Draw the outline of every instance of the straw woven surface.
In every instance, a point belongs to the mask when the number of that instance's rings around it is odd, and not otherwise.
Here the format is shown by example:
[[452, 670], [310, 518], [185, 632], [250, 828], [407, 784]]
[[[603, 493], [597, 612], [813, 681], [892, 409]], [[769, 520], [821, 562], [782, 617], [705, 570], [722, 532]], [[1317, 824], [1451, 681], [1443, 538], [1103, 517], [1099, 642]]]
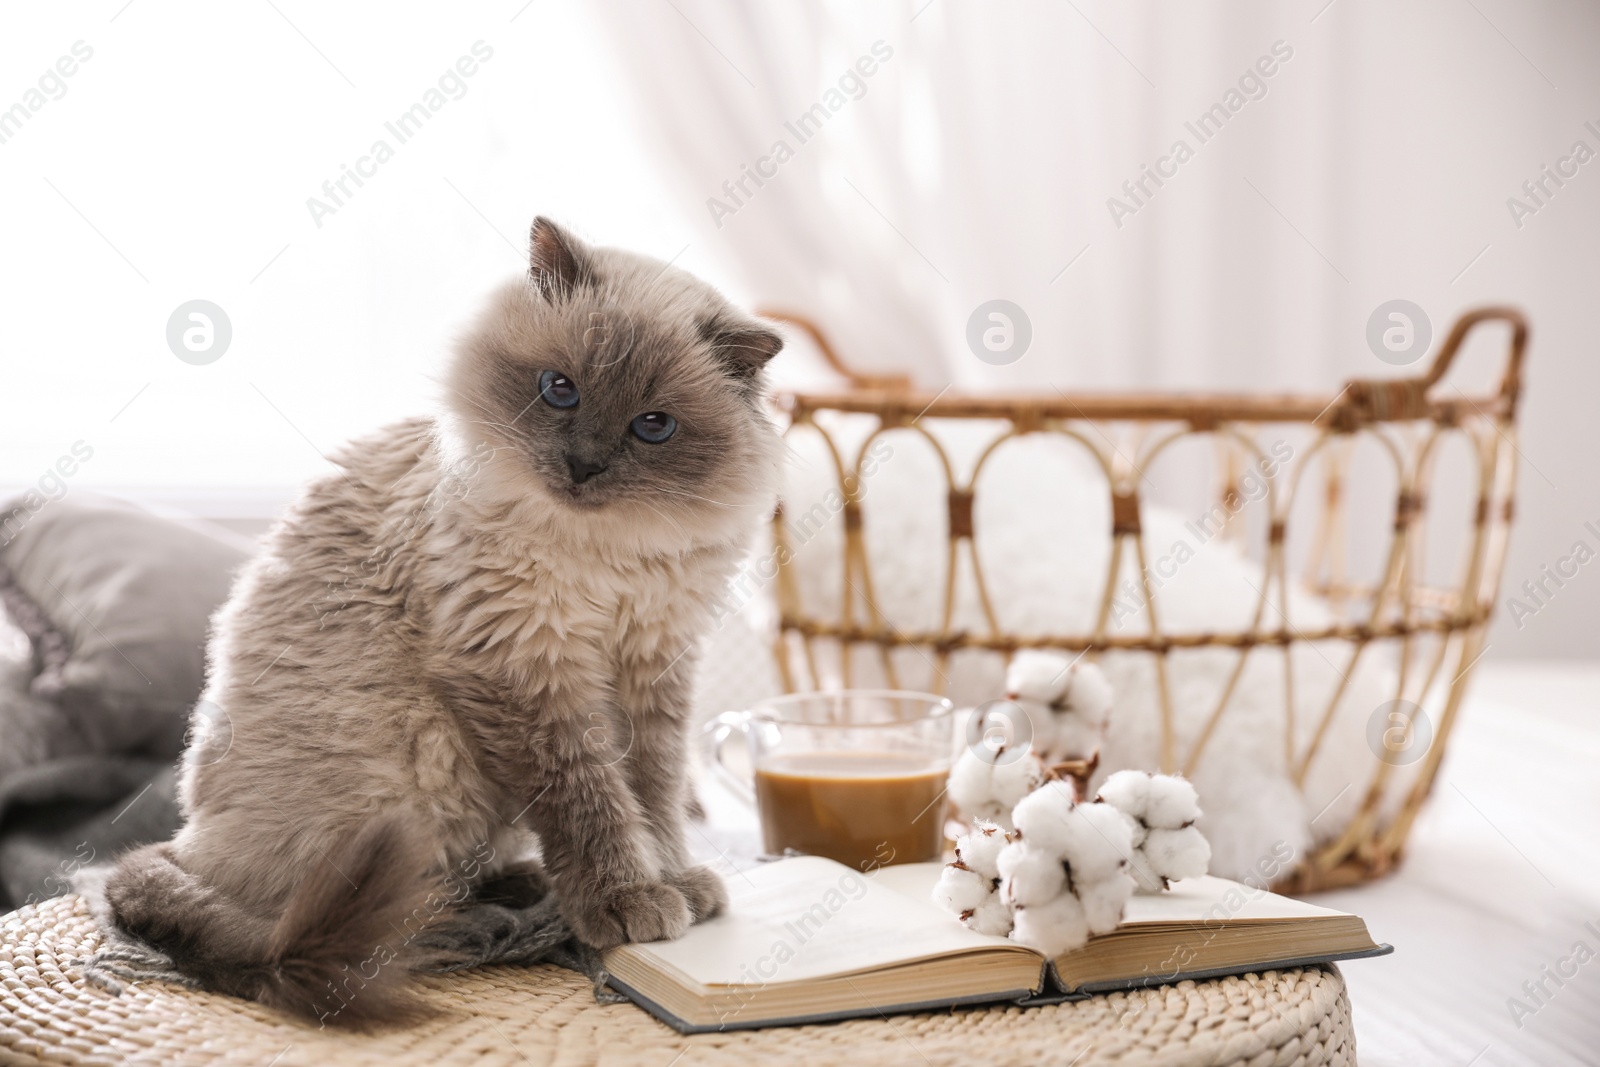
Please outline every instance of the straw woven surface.
[[150, 1063], [179, 1067], [213, 1063], [281, 1067], [300, 1065], [625, 1065], [695, 1067], [699, 1065], [909, 1063], [928, 1067], [1047, 1063], [1275, 1067], [1355, 1064], [1354, 1041], [1343, 981], [1336, 968], [1309, 968], [1170, 986], [1023, 1011], [1015, 1008], [978, 1009], [784, 1029], [684, 1037], [628, 1004], [599, 1006], [581, 976], [551, 967], [501, 968], [417, 980], [441, 1013], [431, 1021], [403, 1030], [369, 1036], [332, 1033], [289, 1022], [245, 1001], [147, 982], [116, 996], [85, 984], [71, 960], [93, 951], [99, 939], [82, 901], [69, 895], [0, 918], [0, 1063], [66, 1065]]

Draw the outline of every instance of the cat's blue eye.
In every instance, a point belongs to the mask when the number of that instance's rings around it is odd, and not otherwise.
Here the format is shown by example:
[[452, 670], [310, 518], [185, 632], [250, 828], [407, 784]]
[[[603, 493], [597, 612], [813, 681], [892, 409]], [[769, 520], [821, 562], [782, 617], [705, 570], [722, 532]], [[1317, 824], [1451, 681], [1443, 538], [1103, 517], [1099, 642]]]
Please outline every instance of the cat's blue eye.
[[631, 427], [633, 433], [640, 439], [648, 443], [662, 443], [672, 436], [677, 426], [676, 421], [671, 415], [661, 412], [652, 412], [638, 415], [632, 420]]
[[540, 397], [553, 407], [564, 409], [575, 407], [579, 402], [579, 393], [577, 385], [565, 376], [549, 370], [542, 372], [539, 381]]

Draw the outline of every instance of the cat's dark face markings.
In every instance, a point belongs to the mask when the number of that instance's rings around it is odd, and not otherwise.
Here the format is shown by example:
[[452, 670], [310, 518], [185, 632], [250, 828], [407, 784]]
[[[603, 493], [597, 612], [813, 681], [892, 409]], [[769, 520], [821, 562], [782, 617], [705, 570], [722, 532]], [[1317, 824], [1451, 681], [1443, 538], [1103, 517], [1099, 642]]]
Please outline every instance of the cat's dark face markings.
[[534, 224], [527, 305], [511, 324], [474, 340], [453, 383], [469, 404], [468, 416], [497, 427], [551, 494], [578, 508], [590, 509], [625, 500], [654, 501], [657, 506], [687, 499], [716, 500], [761, 449], [760, 434], [769, 431], [760, 407], [761, 368], [783, 343], [776, 333], [740, 314], [704, 285], [640, 259], [586, 248], [542, 218]]
[[[514, 428], [527, 460], [549, 488], [580, 506], [598, 506], [624, 495], [685, 492], [704, 494], [729, 450], [739, 442], [745, 407], [728, 384], [707, 373], [705, 345], [695, 337], [678, 335], [670, 323], [631, 323], [620, 308], [591, 306], [585, 315], [570, 317], [531, 351], [501, 353], [495, 361], [496, 403], [505, 422]], [[633, 430], [642, 415], [671, 418], [674, 432], [657, 443], [643, 439]], [[596, 337], [604, 330], [625, 344], [598, 343]]]

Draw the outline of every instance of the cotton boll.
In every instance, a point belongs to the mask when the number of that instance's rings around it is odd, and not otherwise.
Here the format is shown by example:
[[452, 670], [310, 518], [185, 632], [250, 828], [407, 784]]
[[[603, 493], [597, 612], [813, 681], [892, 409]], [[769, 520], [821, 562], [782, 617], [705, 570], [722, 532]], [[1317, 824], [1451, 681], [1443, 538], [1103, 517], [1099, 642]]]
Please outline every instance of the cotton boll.
[[1010, 828], [1012, 807], [1042, 782], [1042, 769], [1037, 759], [1029, 753], [1001, 753], [999, 762], [991, 762], [971, 749], [959, 754], [949, 777], [948, 794], [957, 807], [969, 817], [985, 819], [1005, 828]]
[[1107, 778], [1098, 791], [1097, 799], [1136, 819], [1143, 820], [1149, 803], [1152, 777], [1146, 772], [1134, 770], [1125, 770], [1114, 773]]
[[1057, 705], [1059, 709], [1070, 713], [1086, 724], [1102, 725], [1107, 721], [1113, 701], [1113, 688], [1103, 671], [1097, 665], [1079, 662], [1073, 665], [1068, 672], [1065, 690]]
[[1007, 696], [1027, 710], [1033, 729], [1033, 751], [1049, 760], [1087, 757], [1101, 747], [1112, 700], [1112, 689], [1103, 672], [1094, 665], [1071, 660], [1058, 653], [1026, 649], [1015, 656], [1006, 674]]
[[1186, 779], [1175, 776], [1160, 775], [1150, 778], [1148, 797], [1142, 821], [1153, 828], [1178, 829], [1191, 823], [1200, 817], [1201, 812], [1195, 787]]
[[1052, 732], [1052, 745], [1048, 755], [1051, 762], [1068, 759], [1088, 759], [1103, 745], [1105, 728], [1103, 723], [1098, 724], [1088, 723], [1071, 714], [1056, 714]]
[[1013, 808], [1012, 817], [1025, 842], [1039, 850], [1059, 856], [1064, 855], [1070, 838], [1068, 822], [1075, 805], [1072, 787], [1066, 782], [1052, 781], [1025, 796]]
[[1136, 850], [1142, 847], [1150, 829], [1141, 821], [1130, 816], [1106, 804], [1100, 804], [1101, 807], [1114, 811], [1118, 811], [1130, 833], [1130, 846]]
[[1054, 705], [1061, 695], [1070, 675], [1073, 661], [1061, 654], [1044, 650], [1029, 649], [1017, 652], [1007, 670], [1005, 678], [1007, 697], [1012, 700], [1033, 702], [1044, 705]]
[[1002, 881], [1000, 894], [1008, 904], [1029, 906], [1043, 903], [1061, 894], [1066, 886], [1066, 872], [1059, 857], [1030, 846], [1025, 842], [1015, 842], [1001, 852], [999, 859]]
[[994, 766], [971, 751], [964, 751], [956, 760], [948, 780], [948, 795], [958, 809], [970, 818], [987, 820], [1009, 827], [1010, 804], [1003, 803], [995, 797], [993, 781]]
[[968, 927], [978, 933], [993, 936], [1006, 936], [1011, 932], [1013, 925], [1013, 912], [997, 892], [991, 896], [964, 921]]
[[1000, 877], [996, 861], [1000, 851], [1007, 845], [1005, 834], [997, 824], [983, 819], [977, 819], [971, 832], [956, 839], [955, 850], [959, 859], [972, 870], [989, 878]]
[[1126, 870], [1134, 882], [1137, 892], [1144, 894], [1156, 894], [1165, 890], [1165, 883], [1159, 873], [1155, 870], [1142, 848], [1133, 853]]
[[1041, 758], [1056, 751], [1059, 746], [1058, 727], [1058, 717], [1048, 705], [1041, 702], [1024, 699], [1014, 699], [1012, 703], [1026, 714], [1028, 722], [1027, 730], [1030, 752]]
[[1040, 702], [1008, 699], [990, 702], [965, 712], [965, 727], [968, 750], [993, 767], [1007, 767], [1022, 758], [1030, 756], [1037, 757], [1051, 748], [1053, 736], [1054, 715], [1048, 706]]
[[1004, 882], [1030, 852], [1021, 841], [1012, 841], [1002, 848], [997, 856], [996, 865], [999, 876]]
[[1133, 854], [1131, 820], [1122, 813], [1104, 804], [1076, 805], [1067, 821], [1063, 855], [1071, 867], [1074, 879], [1097, 881], [1109, 878], [1116, 874]]
[[999, 762], [994, 764], [991, 791], [992, 798], [1009, 812], [1022, 800], [1039, 788], [1043, 780], [1043, 770], [1038, 758], [1030, 754], [1024, 754], [1019, 758], [1007, 760], [1005, 753]]
[[1202, 876], [1207, 873], [1211, 854], [1209, 843], [1197, 827], [1191, 825], [1182, 829], [1152, 829], [1149, 833], [1143, 850], [1151, 868], [1171, 880]]
[[1077, 884], [1076, 888], [1090, 933], [1097, 935], [1110, 933], [1121, 923], [1126, 904], [1135, 887], [1133, 878], [1120, 872], [1112, 877], [1095, 882]]
[[958, 916], [981, 906], [992, 893], [992, 881], [979, 873], [953, 865], [945, 865], [933, 892], [933, 900], [938, 906]]
[[992, 803], [991, 785], [993, 767], [971, 751], [964, 751], [957, 758], [952, 768], [948, 781], [948, 794], [957, 807], [972, 816], [981, 808]]
[[1070, 894], [1064, 894], [1044, 904], [1015, 909], [1012, 939], [1049, 957], [1055, 957], [1085, 944], [1089, 936], [1089, 929], [1082, 905], [1076, 897]]

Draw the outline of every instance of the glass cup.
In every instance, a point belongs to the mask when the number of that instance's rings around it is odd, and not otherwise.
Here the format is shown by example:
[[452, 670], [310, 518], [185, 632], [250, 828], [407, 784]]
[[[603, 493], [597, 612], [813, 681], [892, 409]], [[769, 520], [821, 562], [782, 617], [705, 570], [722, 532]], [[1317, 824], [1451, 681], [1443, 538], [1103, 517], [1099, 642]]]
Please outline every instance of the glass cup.
[[[846, 690], [789, 695], [762, 701], [750, 710], [721, 714], [704, 727], [704, 754], [708, 767], [736, 793], [757, 808], [766, 851], [775, 855], [790, 851], [827, 857], [863, 871], [895, 863], [935, 860], [942, 856], [947, 782], [956, 740], [952, 702], [932, 694], [885, 690]], [[727, 743], [736, 732], [745, 736], [749, 776], [735, 772], [726, 764]]]

